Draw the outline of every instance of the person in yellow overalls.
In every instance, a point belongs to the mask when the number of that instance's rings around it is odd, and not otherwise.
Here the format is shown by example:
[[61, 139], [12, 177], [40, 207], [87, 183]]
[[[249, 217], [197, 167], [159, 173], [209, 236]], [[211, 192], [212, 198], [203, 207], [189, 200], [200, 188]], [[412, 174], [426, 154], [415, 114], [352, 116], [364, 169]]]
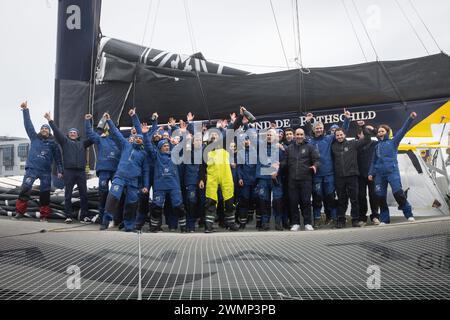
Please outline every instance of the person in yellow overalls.
[[200, 168], [200, 180], [199, 185], [200, 189], [205, 188], [205, 181], [206, 183], [205, 220], [205, 233], [213, 232], [213, 225], [217, 210], [218, 196], [218, 188], [220, 188], [224, 199], [225, 217], [225, 227], [230, 230], [237, 231], [239, 228], [235, 222], [234, 191], [234, 186], [230, 163], [230, 154], [223, 148], [223, 144], [219, 142], [219, 132], [210, 132], [210, 144], [216, 141], [217, 145], [207, 152], [207, 158]]

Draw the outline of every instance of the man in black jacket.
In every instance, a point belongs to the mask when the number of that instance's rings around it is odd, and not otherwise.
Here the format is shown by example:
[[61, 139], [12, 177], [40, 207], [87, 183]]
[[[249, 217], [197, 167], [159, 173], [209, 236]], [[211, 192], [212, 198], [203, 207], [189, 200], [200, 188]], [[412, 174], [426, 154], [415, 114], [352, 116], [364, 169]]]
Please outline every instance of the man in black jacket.
[[298, 231], [300, 228], [300, 218], [298, 206], [300, 206], [304, 220], [305, 230], [310, 231], [314, 230], [311, 224], [312, 218], [311, 204], [312, 184], [312, 179], [320, 165], [319, 160], [320, 156], [316, 148], [305, 140], [305, 134], [303, 129], [299, 128], [295, 132], [295, 142], [291, 143], [285, 150], [285, 155], [280, 165], [280, 170], [288, 172], [289, 197], [292, 217], [292, 226], [291, 231]]
[[53, 131], [57, 142], [61, 146], [63, 154], [64, 175], [65, 195], [65, 207], [66, 223], [71, 223], [73, 210], [72, 205], [72, 195], [75, 184], [78, 186], [81, 211], [79, 220], [85, 222], [91, 222], [87, 215], [88, 211], [87, 187], [85, 167], [86, 167], [86, 148], [90, 146], [92, 143], [89, 139], [81, 140], [79, 136], [79, 131], [74, 128], [69, 129], [67, 136], [60, 131], [52, 119], [50, 114], [48, 111], [44, 117], [48, 120], [49, 124]]
[[[368, 175], [377, 143], [377, 141], [372, 140], [367, 144], [360, 148], [358, 152], [359, 183], [359, 203], [360, 221], [367, 221], [368, 204], [367, 203], [367, 188], [368, 190], [369, 201], [371, 212], [370, 219], [374, 225], [380, 225], [379, 214], [379, 207], [375, 191], [375, 182], [368, 179]], [[364, 135], [365, 121], [358, 121], [357, 134], [357, 139], [363, 139]], [[377, 136], [377, 130], [373, 130], [372, 135]]]
[[366, 130], [373, 130], [373, 127], [367, 127], [363, 138], [358, 140], [347, 140], [344, 129], [340, 128], [336, 129], [335, 134], [336, 140], [332, 146], [332, 150], [334, 161], [335, 183], [338, 199], [338, 209], [336, 225], [337, 228], [343, 228], [345, 225], [345, 215], [348, 205], [348, 201], [350, 198], [351, 206], [352, 227], [360, 227], [366, 224], [359, 219], [358, 188], [358, 179], [359, 173], [357, 157], [358, 151], [359, 149], [370, 142], [370, 133]]

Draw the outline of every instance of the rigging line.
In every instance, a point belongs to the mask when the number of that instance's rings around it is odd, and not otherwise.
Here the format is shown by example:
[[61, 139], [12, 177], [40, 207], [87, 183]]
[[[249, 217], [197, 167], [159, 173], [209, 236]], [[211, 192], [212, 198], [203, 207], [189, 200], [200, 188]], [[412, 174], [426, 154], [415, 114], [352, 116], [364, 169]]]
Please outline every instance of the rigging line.
[[407, 103], [404, 98], [399, 89], [390, 75], [388, 71], [381, 60], [376, 62], [379, 63], [382, 69], [389, 81], [394, 90], [394, 91], [405, 107], [405, 111], [407, 107]]
[[293, 40], [294, 46], [294, 57], [298, 58], [298, 49], [296, 31], [296, 25], [295, 12], [294, 14], [295, 8], [295, 0], [291, 0], [291, 4], [292, 8], [291, 7], [292, 15], [292, 22], [293, 34], [294, 42]]
[[[297, 63], [299, 64], [299, 99], [299, 111], [300, 113], [308, 111], [307, 110], [306, 104], [305, 102], [306, 100], [304, 96], [305, 91], [304, 86], [304, 75], [302, 57], [301, 47], [300, 28], [299, 17], [298, 0], [295, 0], [295, 5], [293, 5], [295, 12], [297, 37], [298, 49]], [[311, 72], [309, 71], [309, 69], [307, 73]]]
[[[95, 74], [97, 59], [94, 59], [94, 51], [98, 38], [97, 40], [96, 28], [93, 28], [91, 41], [92, 40], [91, 52], [90, 73], [89, 87], [88, 106], [88, 113], [93, 113], [94, 98], [95, 90], [95, 81], [93, 81]], [[97, 4], [98, 6], [97, 0], [94, 5], [94, 13], [98, 12], [97, 11]], [[94, 17], [94, 26], [96, 26], [97, 22], [97, 14], [95, 14]]]
[[409, 25], [412, 29], [417, 38], [425, 50], [428, 56], [430, 54], [425, 45], [414, 26], [406, 14], [398, 0], [395, 0], [396, 3], [402, 13], [404, 17], [407, 21]]
[[202, 85], [199, 73], [196, 69], [195, 72], [199, 85], [199, 86], [201, 93], [202, 101], [205, 107], [207, 113], [208, 121], [211, 121], [211, 118], [208, 105], [206, 100], [206, 96]]
[[156, 10], [153, 22], [152, 31], [150, 39], [149, 47], [151, 48], [153, 41], [153, 39], [155, 31], [156, 25], [159, 9], [160, 4], [160, 0], [158, 0], [156, 8]]
[[289, 69], [289, 65], [285, 49], [282, 39], [278, 24], [272, 1], [273, 0], [269, 0], [270, 3], [273, 16], [277, 31], [281, 46], [285, 60], [287, 68]]
[[185, 13], [187, 24], [189, 37], [193, 54], [196, 53], [196, 48], [197, 48], [193, 31], [193, 28], [191, 23], [190, 12], [188, 5], [187, 0], [184, 0], [183, 3], [184, 3]]
[[376, 50], [373, 42], [363, 21], [359, 11], [354, 1], [355, 0], [351, 0], [357, 14], [361, 24], [362, 24], [364, 30], [367, 37], [368, 38], [372, 48], [375, 54], [377, 62], [379, 59], [379, 58], [378, 54]]
[[[93, 52], [96, 47], [98, 48], [99, 39], [101, 36], [100, 34], [96, 34], [96, 28], [94, 27], [92, 33], [92, 45], [91, 52], [90, 75], [89, 85], [88, 104], [88, 109], [87, 113], [91, 114], [95, 113], [93, 111], [95, 100], [96, 83], [95, 79], [96, 75], [96, 71], [99, 57], [97, 52]], [[94, 26], [98, 24], [99, 15], [97, 15], [97, 8], [98, 2], [96, 1], [94, 5]], [[92, 147], [94, 158], [94, 163], [98, 162], [97, 161], [97, 155], [94, 147]], [[89, 167], [89, 153], [86, 153], [87, 164]]]
[[433, 35], [417, 10], [415, 6], [412, 1], [413, 0], [408, 0], [411, 6], [422, 23], [426, 29], [428, 33], [433, 40], [438, 49], [443, 53], [443, 51], [441, 48]]
[[[133, 80], [128, 90], [124, 101], [122, 107], [121, 111], [119, 115], [118, 122], [120, 121], [121, 115], [125, 106], [126, 101], [128, 97], [131, 87], [133, 88], [132, 107], [135, 107], [136, 87], [136, 81], [139, 64], [141, 63], [141, 59], [144, 53], [147, 49], [152, 50], [149, 48], [144, 48], [144, 50], [140, 56], [139, 57], [135, 64], [135, 68]], [[148, 24], [150, 18], [152, 5], [154, 0], [150, 0], [148, 8], [144, 25], [143, 35], [141, 41], [141, 46], [143, 46], [145, 38], [147, 32]]]
[[[189, 39], [191, 44], [193, 53], [195, 53], [196, 49], [196, 47], [193, 30], [191, 22], [189, 9], [188, 7], [187, 0], [183, 0], [184, 5], [188, 30]], [[210, 113], [202, 83], [200, 77], [199, 72], [194, 65], [194, 71], [199, 85], [201, 96], [202, 101], [207, 114], [208, 120], [211, 121]]]
[[301, 44], [300, 33], [299, 14], [298, 4], [298, 0], [295, 0], [295, 9], [296, 19], [296, 23], [298, 46], [298, 62], [300, 66], [300, 70], [301, 69], [303, 68], [302, 55]]
[[153, 0], [150, 0], [148, 8], [145, 22], [144, 26], [144, 30], [141, 42], [141, 46], [143, 45], [147, 31], [147, 28], [151, 12], [151, 9]]
[[344, 8], [348, 19], [351, 25], [352, 29], [357, 41], [364, 58], [366, 62], [368, 62], [367, 57], [363, 49], [361, 41], [357, 33], [353, 22], [350, 15], [347, 7], [345, 3], [345, 0], [341, 0], [342, 4]]
[[395, 93], [405, 107], [406, 110], [407, 106], [407, 103], [404, 98], [399, 89], [390, 75], [383, 62], [379, 60], [379, 57], [372, 40], [364, 23], [357, 7], [354, 0], [351, 0], [356, 11], [361, 24], [362, 24], [364, 30], [366, 35], [370, 42], [372, 48], [375, 54], [377, 63], [381, 66], [382, 70], [385, 74], [393, 89]]

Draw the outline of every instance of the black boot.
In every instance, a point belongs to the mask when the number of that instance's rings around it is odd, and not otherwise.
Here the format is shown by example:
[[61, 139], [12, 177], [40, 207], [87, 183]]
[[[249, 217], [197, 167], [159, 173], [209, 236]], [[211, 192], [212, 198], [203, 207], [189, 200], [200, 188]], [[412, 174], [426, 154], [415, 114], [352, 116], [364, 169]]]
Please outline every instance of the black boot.
[[214, 199], [206, 198], [205, 205], [205, 219], [204, 221], [205, 233], [209, 233], [213, 232], [213, 226], [216, 214], [216, 207], [217, 203]]

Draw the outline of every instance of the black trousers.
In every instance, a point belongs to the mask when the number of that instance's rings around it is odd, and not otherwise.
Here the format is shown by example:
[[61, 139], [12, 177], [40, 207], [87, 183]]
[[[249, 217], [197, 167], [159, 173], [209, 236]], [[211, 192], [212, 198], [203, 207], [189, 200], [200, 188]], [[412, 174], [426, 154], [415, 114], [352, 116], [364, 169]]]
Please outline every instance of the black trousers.
[[379, 218], [379, 204], [378, 204], [375, 192], [375, 185], [374, 181], [369, 181], [367, 177], [359, 176], [359, 203], [360, 221], [366, 221], [367, 219], [368, 206], [367, 201], [367, 190], [368, 188], [369, 201], [371, 212], [370, 219]]
[[312, 180], [290, 180], [288, 184], [289, 190], [290, 212], [292, 216], [291, 224], [300, 224], [300, 215], [298, 206], [300, 205], [300, 207], [304, 220], [304, 224], [311, 224], [312, 218], [311, 200], [312, 188]]
[[358, 176], [354, 176], [342, 177], [335, 177], [335, 185], [338, 198], [338, 208], [337, 217], [338, 221], [345, 221], [345, 213], [348, 207], [348, 202], [350, 199], [351, 207], [351, 215], [352, 221], [359, 221], [359, 206], [358, 193], [359, 189], [358, 184]]
[[75, 183], [78, 187], [80, 199], [80, 205], [81, 209], [80, 220], [87, 216], [88, 210], [87, 187], [86, 174], [84, 169], [65, 169], [64, 172], [65, 196], [65, 212], [66, 218], [72, 218], [73, 213], [72, 202], [72, 196]]

